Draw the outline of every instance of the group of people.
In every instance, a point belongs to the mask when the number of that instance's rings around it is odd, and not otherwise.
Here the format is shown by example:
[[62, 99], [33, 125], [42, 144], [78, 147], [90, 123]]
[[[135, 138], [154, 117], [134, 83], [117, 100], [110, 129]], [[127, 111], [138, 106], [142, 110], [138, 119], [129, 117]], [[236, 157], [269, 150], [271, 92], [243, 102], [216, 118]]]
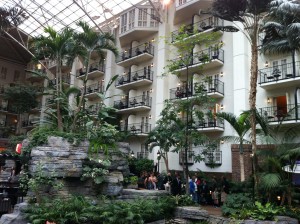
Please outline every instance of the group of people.
[[221, 180], [217, 180], [215, 176], [212, 178], [208, 184], [205, 179], [201, 179], [199, 176], [195, 175], [190, 178], [189, 183], [189, 192], [191, 195], [194, 202], [201, 204], [211, 204], [217, 207], [221, 205], [221, 204], [225, 202], [227, 194], [229, 193], [229, 183], [224, 175]]
[[[224, 175], [220, 181], [215, 177], [214, 177], [208, 181], [206, 179], [202, 178], [196, 173], [189, 178], [189, 182], [188, 184], [189, 188], [189, 192], [192, 197], [193, 201], [200, 204], [212, 204], [215, 206], [219, 206], [226, 200], [226, 196], [229, 192], [229, 183]], [[149, 173], [144, 171], [141, 174], [138, 180], [138, 187], [140, 188], [152, 190], [167, 190], [170, 194], [175, 195], [185, 194], [185, 185], [180, 176], [178, 172], [174, 172], [174, 177], [169, 171], [165, 177], [158, 173], [152, 172]]]

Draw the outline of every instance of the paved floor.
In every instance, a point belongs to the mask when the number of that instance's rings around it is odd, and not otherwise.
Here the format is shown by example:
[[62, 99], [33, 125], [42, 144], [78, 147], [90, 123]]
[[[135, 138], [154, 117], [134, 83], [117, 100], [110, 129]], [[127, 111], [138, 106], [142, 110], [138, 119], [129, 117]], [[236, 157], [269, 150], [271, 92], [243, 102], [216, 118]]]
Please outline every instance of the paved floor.
[[222, 216], [222, 212], [220, 207], [216, 207], [209, 205], [203, 205], [200, 207], [204, 209], [209, 213], [207, 214], [218, 216]]

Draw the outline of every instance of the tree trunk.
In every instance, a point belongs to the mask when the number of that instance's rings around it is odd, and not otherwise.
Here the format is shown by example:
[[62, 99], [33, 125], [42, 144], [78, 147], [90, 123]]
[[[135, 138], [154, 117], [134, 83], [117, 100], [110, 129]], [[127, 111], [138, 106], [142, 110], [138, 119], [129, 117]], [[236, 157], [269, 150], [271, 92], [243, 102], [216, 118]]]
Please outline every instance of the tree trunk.
[[256, 137], [256, 99], [257, 87], [258, 65], [257, 66], [258, 58], [257, 40], [258, 28], [258, 21], [257, 23], [253, 25], [253, 35], [251, 39], [252, 43], [251, 44], [251, 66], [250, 73], [251, 71], [250, 82], [250, 86], [249, 103], [251, 114], [250, 113], [251, 134], [251, 139], [253, 158], [253, 170], [254, 184], [255, 191], [256, 195], [258, 192], [257, 185], [258, 185], [258, 181], [256, 173], [256, 152], [257, 148]]
[[242, 153], [241, 152], [239, 156], [240, 164], [240, 178], [241, 182], [245, 181], [245, 171], [244, 158], [244, 154]]
[[169, 171], [169, 167], [168, 158], [168, 154], [166, 151], [165, 155], [162, 155], [162, 157], [164, 160], [166, 168], [166, 172], [168, 173]]
[[[59, 76], [60, 67], [60, 63], [59, 65], [60, 61], [61, 61], [59, 56], [57, 54], [57, 58], [56, 75], [56, 92], [57, 96], [55, 97], [60, 98], [60, 93], [61, 95], [59, 82], [60, 74]], [[62, 118], [60, 108], [60, 101], [58, 100], [56, 100], [57, 118], [57, 127], [59, 131], [63, 131]]]

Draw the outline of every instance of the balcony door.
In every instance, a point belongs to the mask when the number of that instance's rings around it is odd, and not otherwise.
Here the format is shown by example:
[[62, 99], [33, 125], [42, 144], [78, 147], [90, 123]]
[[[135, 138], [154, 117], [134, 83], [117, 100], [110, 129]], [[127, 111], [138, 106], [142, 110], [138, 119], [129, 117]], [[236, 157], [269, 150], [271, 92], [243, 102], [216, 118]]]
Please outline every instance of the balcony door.
[[274, 109], [274, 115], [279, 119], [280, 119], [287, 115], [288, 110], [287, 107], [287, 97], [285, 96], [277, 96], [279, 97], [275, 97], [274, 104], [275, 102]]

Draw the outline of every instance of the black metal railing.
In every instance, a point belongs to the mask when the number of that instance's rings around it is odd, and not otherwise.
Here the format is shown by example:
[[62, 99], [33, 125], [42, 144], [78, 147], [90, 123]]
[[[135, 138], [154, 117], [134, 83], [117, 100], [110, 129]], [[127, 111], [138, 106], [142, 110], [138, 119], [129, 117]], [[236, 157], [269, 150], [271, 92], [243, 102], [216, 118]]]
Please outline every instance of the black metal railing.
[[94, 93], [103, 93], [104, 91], [104, 85], [103, 87], [102, 82], [100, 82], [86, 86], [86, 90], [85, 95], [86, 95]]
[[121, 76], [116, 80], [115, 85], [115, 86], [119, 86], [130, 83], [135, 82], [141, 80], [148, 80], [153, 81], [153, 70], [152, 72], [150, 68], [144, 67], [145, 68], [137, 71], [132, 72], [128, 72], [128, 73]]
[[224, 121], [222, 119], [214, 118], [203, 118], [205, 119], [197, 120], [199, 119], [194, 119], [195, 125], [196, 128], [199, 129], [216, 128], [224, 128]]
[[118, 63], [129, 59], [146, 53], [152, 55], [153, 57], [154, 53], [154, 47], [151, 42], [147, 42], [145, 43], [132, 48], [124, 50], [116, 59], [116, 63]]
[[184, 37], [188, 37], [214, 28], [220, 26], [224, 26], [224, 20], [220, 19], [216, 17], [209, 17], [193, 24], [190, 24], [182, 27], [178, 30], [173, 31], [172, 34], [171, 39], [172, 37], [172, 43], [180, 39], [177, 38], [184, 34], [183, 38]]
[[98, 114], [101, 107], [101, 106], [98, 102], [97, 104], [93, 104], [88, 106], [87, 109], [88, 113], [91, 115], [97, 115]]
[[[106, 64], [102, 61], [98, 62], [95, 62], [91, 64], [90, 63], [90, 67], [88, 73], [90, 73], [96, 71], [105, 72], [105, 70]], [[86, 69], [84, 68], [80, 68], [82, 69], [79, 69], [76, 75], [77, 77], [84, 76], [86, 73]]]
[[29, 120], [23, 120], [22, 122], [22, 126], [23, 128], [27, 127], [31, 127], [35, 126], [39, 123], [39, 119], [33, 119]]
[[204, 157], [205, 164], [210, 165], [214, 164], [215, 165], [221, 165], [222, 163], [222, 151], [210, 151], [205, 153], [205, 159]]
[[276, 66], [272, 67], [268, 67], [263, 69], [261, 69], [258, 71], [259, 75], [259, 84], [267, 83], [271, 82], [275, 82], [281, 80], [294, 79], [292, 78], [298, 77], [300, 77], [300, 63], [299, 61], [295, 63], [296, 72], [295, 70], [295, 77], [294, 77], [293, 72], [293, 63], [289, 63]]
[[264, 107], [259, 109], [260, 115], [267, 118], [269, 122], [272, 122], [279, 121], [277, 122], [284, 121], [299, 120], [300, 110], [300, 103], [296, 108], [295, 104], [288, 104], [284, 106], [278, 106]]
[[[194, 151], [188, 150], [187, 153], [187, 163], [189, 164], [193, 164], [194, 162], [194, 155], [195, 155]], [[185, 164], [185, 151], [180, 151], [179, 154], [179, 163], [181, 164]]]
[[[62, 78], [62, 82], [65, 84], [70, 84], [71, 78], [70, 80], [70, 75], [63, 75]], [[55, 86], [57, 82], [55, 81], [58, 79], [51, 79], [53, 80], [49, 80], [49, 86]]]
[[137, 152], [137, 159], [147, 159], [149, 155], [149, 152], [145, 151], [146, 152]]
[[116, 101], [114, 101], [114, 108], [121, 110], [122, 109], [133, 108], [142, 106], [151, 107], [152, 99], [153, 98], [145, 95], [143, 95], [141, 96], [132, 97], [128, 99], [124, 99]]
[[134, 123], [130, 124], [126, 124], [128, 125], [124, 124], [120, 125], [120, 131], [128, 131], [132, 134], [148, 134], [151, 130], [151, 124], [147, 123]]
[[224, 50], [222, 49], [216, 49], [213, 47], [211, 47], [195, 53], [194, 52], [192, 56], [184, 57], [179, 57], [173, 60], [173, 62], [175, 62], [178, 69], [185, 68], [188, 66], [191, 66], [199, 64], [203, 64], [211, 62], [213, 60], [218, 60], [222, 62], [224, 62]]
[[[224, 95], [224, 82], [223, 82], [218, 79], [211, 79], [208, 81], [194, 83], [193, 88], [190, 87], [186, 88], [185, 83], [181, 83], [183, 84], [179, 87], [170, 89], [170, 99], [178, 99], [194, 96], [199, 93], [204, 92], [208, 94], [213, 93], [219, 93], [223, 95]], [[185, 90], [187, 89], [188, 91]]]

